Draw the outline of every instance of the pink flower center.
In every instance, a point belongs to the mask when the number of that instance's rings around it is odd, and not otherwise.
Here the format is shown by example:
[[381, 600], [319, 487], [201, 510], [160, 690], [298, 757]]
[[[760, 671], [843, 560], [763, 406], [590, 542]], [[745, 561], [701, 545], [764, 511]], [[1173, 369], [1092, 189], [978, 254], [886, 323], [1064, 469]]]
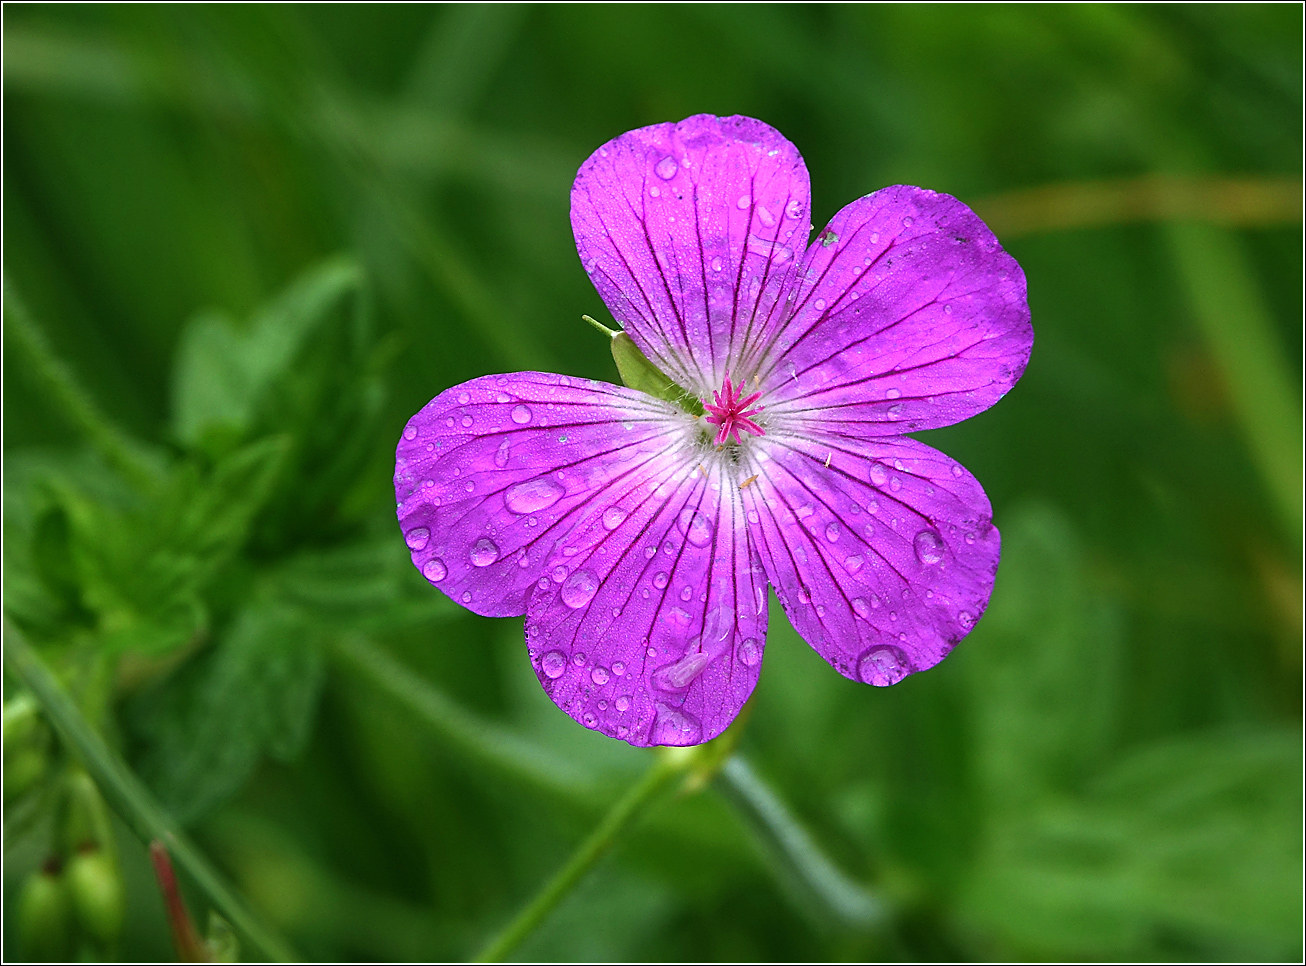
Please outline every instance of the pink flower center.
[[762, 395], [761, 391], [743, 396], [744, 384], [734, 386], [727, 372], [722, 389], [714, 391], [712, 402], [703, 401], [706, 422], [720, 426], [713, 445], [722, 445], [728, 441], [740, 443], [740, 429], [757, 436], [764, 435], [764, 430], [749, 417], [762, 412], [763, 407], [754, 405]]

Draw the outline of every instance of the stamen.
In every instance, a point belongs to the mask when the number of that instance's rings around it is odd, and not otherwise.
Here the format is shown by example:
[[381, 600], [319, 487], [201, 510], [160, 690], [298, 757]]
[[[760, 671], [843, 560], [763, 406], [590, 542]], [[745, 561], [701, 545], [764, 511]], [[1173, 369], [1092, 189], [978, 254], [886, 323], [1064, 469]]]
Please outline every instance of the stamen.
[[720, 446], [728, 442], [741, 443], [740, 429], [754, 435], [764, 435], [764, 430], [749, 417], [762, 413], [764, 407], [754, 405], [763, 394], [759, 391], [743, 396], [745, 382], [735, 387], [727, 372], [722, 389], [714, 391], [712, 402], [703, 401], [706, 421], [720, 427], [713, 445]]
[[756, 481], [760, 477], [757, 475], [753, 475], [745, 480], [741, 483], [739, 488], [741, 491]]

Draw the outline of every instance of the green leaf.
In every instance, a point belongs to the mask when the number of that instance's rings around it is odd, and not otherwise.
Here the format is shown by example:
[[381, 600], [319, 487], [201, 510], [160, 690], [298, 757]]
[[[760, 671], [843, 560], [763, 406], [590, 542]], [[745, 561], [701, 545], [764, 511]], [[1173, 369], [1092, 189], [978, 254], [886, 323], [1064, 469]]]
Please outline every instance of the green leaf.
[[174, 816], [184, 822], [193, 821], [235, 794], [249, 778], [263, 753], [284, 761], [294, 758], [307, 742], [324, 671], [317, 634], [295, 610], [278, 604], [255, 604], [241, 611], [211, 651], [136, 701], [127, 712], [132, 730], [145, 745], [140, 764], [142, 774]]
[[678, 405], [695, 415], [703, 415], [702, 403], [688, 391], [678, 385], [642, 353], [626, 332], [608, 328], [589, 316], [582, 316], [583, 320], [610, 338], [610, 349], [619, 374], [624, 385]]
[[1034, 958], [1057, 951], [1061, 957], [1296, 959], [1300, 952], [1301, 868], [1301, 746], [1298, 734], [1262, 730], [1239, 735], [1204, 735], [1150, 746], [1123, 759], [1080, 801], [1049, 802], [1001, 831], [974, 873], [962, 904], [967, 916]]
[[355, 262], [336, 257], [302, 274], [283, 294], [260, 310], [243, 329], [222, 314], [210, 311], [197, 316], [184, 331], [174, 367], [173, 430], [177, 438], [191, 446], [214, 445], [249, 434], [259, 417], [267, 414], [267, 404], [279, 383], [296, 378], [295, 362], [319, 329], [330, 323], [345, 300], [360, 292], [363, 276]]

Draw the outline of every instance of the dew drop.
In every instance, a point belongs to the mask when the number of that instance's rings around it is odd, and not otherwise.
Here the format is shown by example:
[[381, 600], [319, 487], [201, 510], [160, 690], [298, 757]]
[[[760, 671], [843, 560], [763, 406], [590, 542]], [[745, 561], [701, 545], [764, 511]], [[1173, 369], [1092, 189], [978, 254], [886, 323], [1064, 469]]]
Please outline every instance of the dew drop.
[[598, 588], [598, 580], [593, 574], [584, 570], [578, 570], [567, 579], [563, 584], [560, 595], [564, 603], [573, 609], [577, 609], [586, 605], [594, 596]]
[[825, 536], [828, 542], [832, 543], [837, 542], [840, 536], [840, 528], [837, 523], [831, 522], [825, 529]]
[[773, 227], [776, 223], [775, 217], [770, 213], [768, 209], [760, 205], [756, 209], [756, 215], [763, 226], [768, 227]]
[[902, 219], [902, 223], [904, 228], [909, 228], [914, 224], [914, 220], [911, 216], [907, 216]]
[[898, 647], [891, 645], [880, 645], [869, 650], [858, 662], [858, 674], [864, 682], [876, 686], [889, 686], [897, 683], [907, 676], [910, 669], [905, 653]]
[[673, 157], [667, 156], [660, 160], [654, 167], [654, 171], [658, 177], [664, 180], [671, 180], [677, 173], [679, 166]]
[[532, 420], [532, 412], [527, 406], [518, 404], [511, 412], [511, 418], [513, 422], [523, 426]]
[[624, 675], [625, 667], [624, 663], [620, 661], [617, 661], [612, 664], [612, 673], [618, 676]]
[[686, 711], [659, 703], [651, 737], [652, 743], [656, 745], [685, 746], [697, 744], [701, 741], [702, 730], [699, 720]]
[[823, 299], [816, 299], [813, 304], [815, 310], [819, 312], [824, 310], [826, 306], [826, 301]]
[[958, 620], [962, 627], [968, 630], [974, 625], [974, 617], [967, 611], [963, 610], [958, 613]]
[[722, 261], [720, 257], [713, 257], [711, 264], [712, 271], [721, 271], [723, 266]]
[[878, 462], [873, 462], [870, 469], [870, 481], [877, 487], [883, 486], [887, 480], [888, 476], [887, 471], [883, 464]]
[[425, 548], [429, 540], [430, 532], [428, 528], [424, 527], [417, 527], [408, 531], [405, 535], [405, 540], [409, 548], [415, 551], [419, 551]]
[[886, 398], [891, 399], [899, 399], [902, 393], [896, 388], [889, 388], [885, 394]]
[[416, 427], [410, 424], [411, 425], [406, 426], [403, 432], [403, 435], [406, 440], [411, 440], [415, 439], [417, 435], [417, 431]]
[[582, 716], [582, 722], [586, 728], [594, 729], [597, 725], [597, 717], [591, 712], [585, 712]]
[[690, 544], [697, 547], [703, 547], [710, 543], [712, 538], [711, 523], [704, 515], [688, 508], [681, 511], [678, 522], [681, 530]]
[[472, 595], [469, 590], [462, 595], [461, 599], [464, 604], [469, 604], [472, 599]]
[[868, 607], [867, 603], [863, 598], [857, 597], [850, 601], [854, 614], [858, 617], [864, 619], [868, 617], [870, 608]]
[[951, 471], [954, 477], [958, 477], [959, 478], [963, 476], [964, 472], [963, 468], [958, 464], [953, 464]]
[[746, 194], [739, 197], [736, 202], [736, 206], [741, 210], [747, 209], [751, 203], [751, 197]]
[[927, 565], [937, 564], [944, 558], [944, 545], [939, 535], [932, 530], [925, 529], [917, 533], [913, 541], [913, 545], [916, 556], [921, 563]]
[[602, 522], [604, 527], [610, 531], [615, 530], [627, 517], [626, 511], [620, 507], [614, 505], [605, 509], [602, 515]]
[[629, 696], [625, 695], [620, 695], [614, 702], [616, 710], [623, 713], [629, 709], [631, 701]]
[[518, 514], [528, 514], [543, 510], [557, 502], [566, 491], [558, 482], [546, 477], [542, 477], [516, 484], [506, 491], [504, 499], [508, 509]]
[[543, 655], [540, 663], [542, 672], [550, 679], [556, 679], [563, 674], [566, 664], [566, 658], [560, 651], [552, 650]]
[[964, 537], [965, 541], [968, 545], [973, 545], [977, 538], [977, 533], [973, 532], [967, 532]]
[[433, 557], [423, 566], [422, 571], [423, 575], [431, 582], [437, 582], [443, 579], [447, 574], [447, 568], [444, 562], [438, 557]]
[[474, 566], [483, 567], [491, 565], [499, 558], [500, 552], [499, 547], [487, 538], [481, 538], [474, 543], [470, 551], [469, 556]]
[[591, 670], [590, 677], [595, 684], [601, 686], [606, 684], [610, 679], [610, 673], [607, 668], [601, 666], [597, 666]]
[[785, 207], [785, 216], [791, 219], [796, 219], [800, 218], [803, 212], [803, 205], [800, 200], [794, 199]]
[[510, 447], [509, 440], [505, 438], [498, 447], [494, 457], [494, 462], [497, 467], [502, 468], [506, 467], [508, 463], [510, 455]]
[[659, 187], [655, 185], [649, 187], [649, 195], [655, 198], [660, 196], [661, 192]]
[[849, 575], [855, 575], [860, 572], [864, 565], [864, 559], [859, 555], [854, 554], [845, 558], [843, 562], [843, 567]]
[[737, 657], [742, 664], [749, 667], [754, 667], [760, 662], [762, 654], [762, 646], [756, 638], [748, 638], [739, 644], [736, 650]]
[[895, 476], [890, 479], [890, 489], [895, 492], [899, 491], [902, 486], [901, 480]]
[[664, 589], [667, 585], [669, 581], [669, 575], [665, 572], [657, 572], [653, 578], [653, 585], [658, 589]]
[[584, 666], [587, 660], [586, 655], [582, 652], [576, 652], [572, 658], [572, 662], [575, 666], [580, 667]]
[[707, 652], [692, 652], [673, 664], [667, 665], [655, 671], [651, 678], [653, 685], [664, 692], [678, 692], [686, 690], [716, 656]]

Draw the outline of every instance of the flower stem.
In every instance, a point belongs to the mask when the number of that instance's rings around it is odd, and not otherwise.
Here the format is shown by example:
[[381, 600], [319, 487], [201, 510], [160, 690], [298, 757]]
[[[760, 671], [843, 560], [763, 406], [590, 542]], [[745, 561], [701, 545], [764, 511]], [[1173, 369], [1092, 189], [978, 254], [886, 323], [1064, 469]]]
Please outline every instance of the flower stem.
[[370, 640], [353, 634], [333, 641], [333, 651], [337, 658], [373, 686], [415, 715], [454, 750], [473, 762], [487, 764], [508, 777], [527, 783], [562, 799], [582, 804], [591, 802], [594, 791], [589, 780], [566, 761], [559, 760], [509, 731], [467, 712], [441, 692], [422, 680]]
[[29, 362], [30, 372], [62, 414], [110, 464], [136, 482], [149, 482], [155, 475], [143, 448], [115, 425], [99, 408], [77, 379], [70, 367], [56, 354], [39, 326], [31, 316], [12, 282], [6, 277], [3, 282], [3, 297], [6, 335], [12, 337]]
[[109, 749], [22, 634], [7, 618], [3, 623], [3, 656], [6, 669], [31, 689], [48, 720], [66, 746], [76, 754], [112, 806], [144, 844], [160, 840], [216, 908], [270, 961], [294, 961], [295, 951], [246, 905], [184, 834], [121, 759]]
[[765, 856], [773, 866], [777, 879], [797, 903], [823, 922], [858, 930], [872, 929], [883, 923], [887, 915], [885, 903], [848, 877], [825, 855], [780, 799], [753, 770], [746, 760], [736, 755], [728, 759], [718, 773], [717, 788], [734, 807], [755, 836]]
[[566, 864], [543, 888], [522, 912], [501, 932], [485, 946], [473, 961], [478, 962], [500, 962], [541, 924], [557, 906], [610, 849], [616, 841], [677, 777], [684, 773], [693, 760], [692, 756], [661, 755], [632, 789], [618, 801]]

